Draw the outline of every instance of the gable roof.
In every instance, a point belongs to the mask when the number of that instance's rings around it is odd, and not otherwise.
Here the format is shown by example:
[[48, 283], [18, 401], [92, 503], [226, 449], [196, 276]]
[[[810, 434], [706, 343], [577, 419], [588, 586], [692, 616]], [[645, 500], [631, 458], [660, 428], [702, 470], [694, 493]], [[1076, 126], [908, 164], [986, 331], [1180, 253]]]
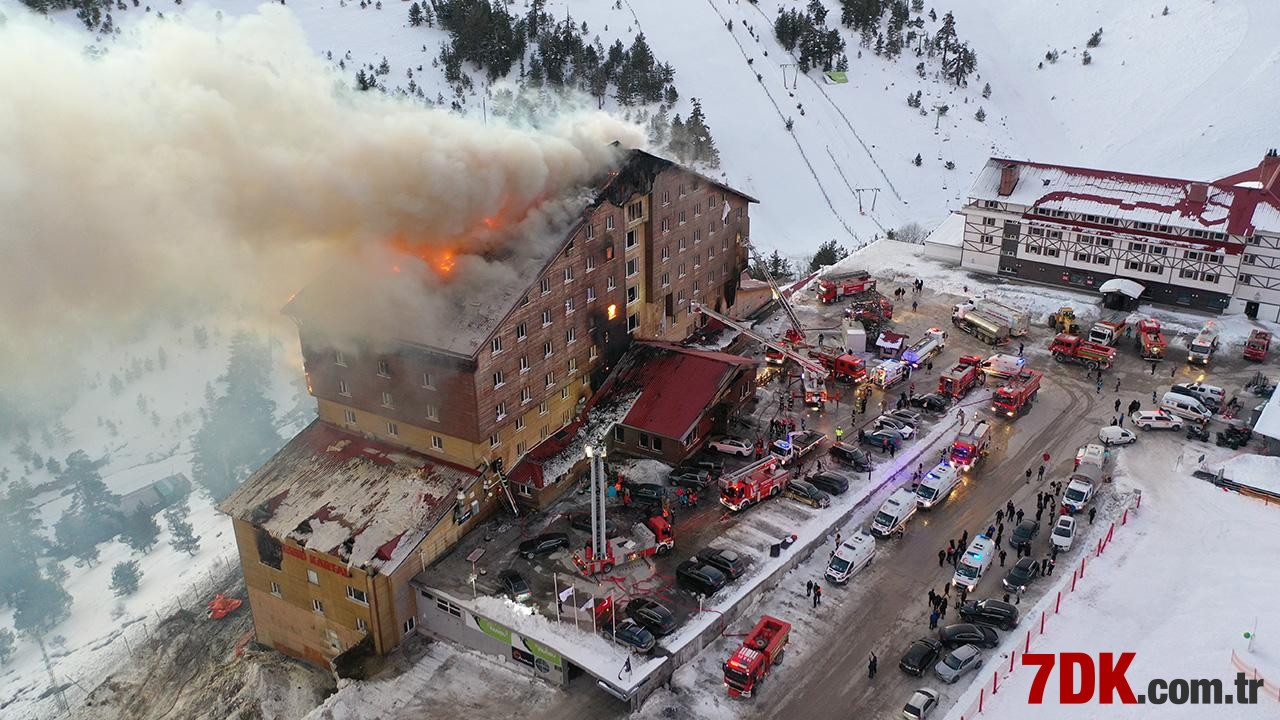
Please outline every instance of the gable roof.
[[626, 426], [665, 437], [678, 439], [683, 438], [705, 412], [709, 410], [716, 396], [739, 367], [760, 364], [756, 359], [724, 353], [694, 350], [666, 343], [642, 342], [632, 347], [632, 365], [619, 377], [618, 388], [622, 392], [638, 387], [640, 394], [622, 421]]
[[277, 539], [291, 539], [307, 549], [337, 556], [351, 565], [391, 573], [454, 506], [457, 492], [470, 486], [479, 475], [477, 471], [355, 435], [316, 419], [218, 505], [222, 512], [261, 528]]

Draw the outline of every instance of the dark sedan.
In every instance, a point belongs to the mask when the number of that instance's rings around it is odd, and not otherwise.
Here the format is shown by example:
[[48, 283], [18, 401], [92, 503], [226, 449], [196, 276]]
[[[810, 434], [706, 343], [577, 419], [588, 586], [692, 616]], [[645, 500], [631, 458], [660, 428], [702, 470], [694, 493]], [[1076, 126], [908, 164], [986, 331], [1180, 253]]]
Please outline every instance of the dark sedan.
[[1009, 544], [1012, 547], [1017, 548], [1030, 545], [1037, 535], [1040, 527], [1038, 521], [1031, 519], [1027, 519], [1019, 523], [1010, 535]]
[[999, 637], [997, 632], [990, 626], [971, 623], [957, 623], [940, 628], [938, 632], [938, 639], [949, 650], [967, 644], [972, 644], [982, 648], [995, 648], [999, 643]]
[[568, 535], [564, 533], [544, 533], [528, 540], [521, 542], [518, 549], [520, 554], [530, 561], [537, 556], [549, 555], [562, 548], [568, 547], [569, 543]]
[[677, 568], [676, 575], [678, 583], [692, 592], [706, 596], [710, 596], [724, 587], [728, 582], [728, 578], [718, 569], [699, 560], [691, 559], [680, 564]]
[[631, 502], [651, 504], [659, 504], [666, 495], [666, 490], [662, 485], [654, 483], [624, 483], [623, 488], [624, 492], [629, 494]]
[[498, 581], [504, 593], [511, 599], [517, 602], [526, 602], [531, 599], [531, 594], [529, 586], [524, 577], [517, 571], [508, 569], [501, 572], [498, 576]]
[[[569, 524], [571, 528], [590, 534], [591, 530], [591, 515], [587, 513], [579, 513], [570, 516]], [[606, 519], [606, 537], [611, 538], [617, 537], [618, 529], [615, 523], [611, 520]]]
[[1040, 563], [1035, 559], [1024, 557], [1019, 560], [1007, 573], [1003, 580], [1004, 588], [1010, 592], [1023, 592], [1039, 574]]
[[703, 562], [719, 570], [732, 580], [739, 577], [745, 572], [747, 565], [747, 560], [737, 552], [730, 550], [715, 548], [708, 548], [697, 554], [697, 558]]
[[863, 472], [871, 470], [874, 466], [874, 462], [868, 452], [852, 444], [838, 442], [831, 445], [829, 450], [830, 454], [838, 460], [849, 465], [856, 471]]
[[812, 485], [824, 492], [833, 495], [840, 495], [847, 491], [849, 487], [849, 478], [843, 474], [831, 471], [824, 471], [809, 477], [807, 481]]
[[945, 412], [950, 402], [950, 398], [944, 395], [937, 393], [924, 394], [926, 395], [913, 396], [908, 400], [911, 406], [920, 408], [928, 412], [939, 413]]
[[696, 469], [687, 469], [674, 472], [668, 476], [668, 480], [669, 484], [675, 487], [679, 487], [696, 490], [703, 490], [712, 480], [712, 476], [708, 471]]
[[1010, 630], [1017, 625], [1019, 615], [1016, 607], [1003, 601], [992, 599], [986, 599], [979, 601], [971, 601], [959, 607], [958, 612], [961, 618], [967, 622], [997, 627], [1006, 631]]
[[626, 615], [643, 626], [656, 636], [662, 636], [670, 633], [675, 629], [677, 622], [673, 613], [665, 604], [649, 598], [637, 598], [629, 601], [625, 608]]
[[903, 437], [897, 432], [888, 428], [884, 428], [867, 432], [859, 430], [858, 440], [860, 444], [881, 450], [883, 452], [887, 452], [890, 447], [896, 448], [900, 448], [903, 442]]
[[899, 668], [906, 673], [917, 676], [922, 676], [925, 671], [934, 665], [943, 651], [942, 643], [931, 637], [924, 637], [912, 642], [903, 655], [899, 664]]
[[656, 641], [653, 634], [643, 626], [631, 619], [626, 619], [618, 622], [604, 623], [602, 630], [603, 634], [617, 643], [634, 649], [647, 654], [654, 648]]

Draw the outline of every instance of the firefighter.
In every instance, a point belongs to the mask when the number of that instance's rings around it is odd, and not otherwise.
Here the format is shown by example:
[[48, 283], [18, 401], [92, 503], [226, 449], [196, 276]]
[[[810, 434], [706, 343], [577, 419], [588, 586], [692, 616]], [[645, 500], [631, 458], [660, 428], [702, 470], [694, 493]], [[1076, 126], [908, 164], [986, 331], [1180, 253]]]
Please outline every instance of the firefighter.
[[843, 430], [842, 426], [837, 426], [835, 430], [835, 436], [837, 442], [841, 442], [843, 438]]

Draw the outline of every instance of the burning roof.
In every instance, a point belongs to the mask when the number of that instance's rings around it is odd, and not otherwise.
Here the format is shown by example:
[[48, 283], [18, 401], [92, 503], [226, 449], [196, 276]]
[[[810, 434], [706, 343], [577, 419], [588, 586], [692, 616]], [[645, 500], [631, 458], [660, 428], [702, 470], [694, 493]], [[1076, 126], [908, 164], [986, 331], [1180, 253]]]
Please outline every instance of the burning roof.
[[456, 493], [469, 487], [479, 475], [476, 471], [436, 460], [422, 454], [368, 440], [317, 420], [303, 430], [218, 506], [222, 512], [259, 527], [278, 539], [291, 539], [310, 550], [332, 554], [354, 566], [389, 572], [399, 565], [418, 542], [454, 507]]

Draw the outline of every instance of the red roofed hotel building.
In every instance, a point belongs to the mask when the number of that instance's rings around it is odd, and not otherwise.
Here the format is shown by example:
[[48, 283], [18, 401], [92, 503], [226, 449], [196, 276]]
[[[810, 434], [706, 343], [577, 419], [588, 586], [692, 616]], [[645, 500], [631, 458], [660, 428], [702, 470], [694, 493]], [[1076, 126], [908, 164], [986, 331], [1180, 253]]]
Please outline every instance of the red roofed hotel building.
[[966, 206], [960, 266], [973, 270], [1051, 284], [1095, 290], [1111, 278], [1126, 278], [1144, 285], [1142, 300], [1214, 311], [1240, 311], [1265, 320], [1280, 320], [1280, 158], [1271, 150], [1257, 167], [1219, 180], [1204, 182], [996, 158], [991, 158], [975, 179]]

